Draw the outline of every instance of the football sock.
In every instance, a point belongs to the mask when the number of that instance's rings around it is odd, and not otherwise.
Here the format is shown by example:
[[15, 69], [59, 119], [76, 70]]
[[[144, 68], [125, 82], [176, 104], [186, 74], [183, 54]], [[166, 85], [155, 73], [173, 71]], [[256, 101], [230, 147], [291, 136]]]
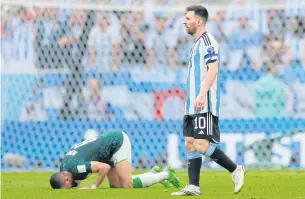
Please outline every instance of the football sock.
[[202, 163], [202, 157], [200, 153], [196, 151], [192, 152], [188, 152], [187, 154], [188, 164], [188, 170], [189, 184], [192, 185], [199, 186], [200, 176], [200, 171]]
[[218, 164], [229, 171], [229, 172], [233, 172], [237, 167], [237, 165], [223, 152], [220, 148], [216, 147], [216, 145], [211, 143], [208, 149], [205, 153], [204, 155], [207, 157], [210, 157], [212, 159]]
[[168, 179], [168, 172], [163, 172], [165, 171], [158, 173], [152, 173], [150, 172], [134, 176], [133, 177], [133, 187], [136, 188], [141, 188], [148, 187], [157, 183], [163, 180]]

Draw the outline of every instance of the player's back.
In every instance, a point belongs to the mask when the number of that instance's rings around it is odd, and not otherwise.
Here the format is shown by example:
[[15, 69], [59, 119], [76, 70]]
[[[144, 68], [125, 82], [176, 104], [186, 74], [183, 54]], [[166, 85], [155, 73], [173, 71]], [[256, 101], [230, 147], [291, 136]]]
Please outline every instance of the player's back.
[[102, 135], [92, 139], [84, 141], [73, 146], [69, 152], [68, 152], [63, 160], [63, 164], [68, 162], [89, 161], [98, 161], [106, 163], [110, 163], [110, 160], [114, 153], [118, 152], [117, 151], [121, 146], [123, 142], [123, 135], [121, 131], [115, 131], [113, 132], [104, 132]]

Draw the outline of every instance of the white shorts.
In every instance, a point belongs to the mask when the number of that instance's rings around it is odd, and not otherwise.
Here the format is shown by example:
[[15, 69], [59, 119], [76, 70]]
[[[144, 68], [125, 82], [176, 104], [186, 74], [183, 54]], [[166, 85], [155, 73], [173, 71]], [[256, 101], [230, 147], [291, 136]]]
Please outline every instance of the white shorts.
[[124, 160], [126, 160], [131, 163], [132, 163], [131, 156], [131, 145], [130, 140], [126, 133], [122, 131], [123, 137], [123, 141], [122, 145], [118, 151], [112, 156], [111, 160], [114, 164], [114, 166], [118, 164], [120, 162]]

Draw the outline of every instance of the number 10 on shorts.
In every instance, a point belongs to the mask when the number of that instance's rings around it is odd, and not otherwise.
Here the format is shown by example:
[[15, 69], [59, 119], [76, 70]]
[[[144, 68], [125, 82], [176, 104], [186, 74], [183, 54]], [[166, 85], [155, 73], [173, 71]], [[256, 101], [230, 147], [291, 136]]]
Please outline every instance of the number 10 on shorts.
[[194, 128], [196, 129], [200, 128], [198, 129], [205, 129], [206, 127], [206, 118], [204, 117], [195, 117], [194, 121], [195, 121], [194, 127], [195, 126]]
[[194, 130], [200, 134], [213, 135], [213, 119], [211, 114], [206, 115], [208, 116], [199, 116], [194, 118]]

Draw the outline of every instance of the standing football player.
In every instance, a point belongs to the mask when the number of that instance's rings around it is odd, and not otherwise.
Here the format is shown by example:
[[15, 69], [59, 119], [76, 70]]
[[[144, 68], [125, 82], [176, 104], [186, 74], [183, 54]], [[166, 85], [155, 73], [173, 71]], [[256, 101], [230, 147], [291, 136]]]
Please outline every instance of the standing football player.
[[219, 115], [220, 92], [218, 75], [219, 69], [218, 43], [212, 35], [206, 31], [206, 25], [208, 18], [208, 12], [205, 7], [198, 5], [187, 7], [184, 23], [187, 31], [193, 38], [195, 43], [192, 48], [188, 69], [187, 84], [187, 95], [185, 107], [185, 114], [183, 122], [183, 135], [185, 138], [185, 145], [187, 153], [188, 163], [188, 168], [189, 184], [180, 191], [172, 193], [172, 195], [202, 195], [199, 184], [200, 170], [202, 163], [202, 155], [211, 158], [218, 164], [226, 169], [232, 174], [232, 178], [234, 185], [234, 193], [239, 193], [244, 184], [244, 180], [245, 170], [244, 166], [237, 165], [217, 146], [220, 141], [220, 134], [218, 125]]

